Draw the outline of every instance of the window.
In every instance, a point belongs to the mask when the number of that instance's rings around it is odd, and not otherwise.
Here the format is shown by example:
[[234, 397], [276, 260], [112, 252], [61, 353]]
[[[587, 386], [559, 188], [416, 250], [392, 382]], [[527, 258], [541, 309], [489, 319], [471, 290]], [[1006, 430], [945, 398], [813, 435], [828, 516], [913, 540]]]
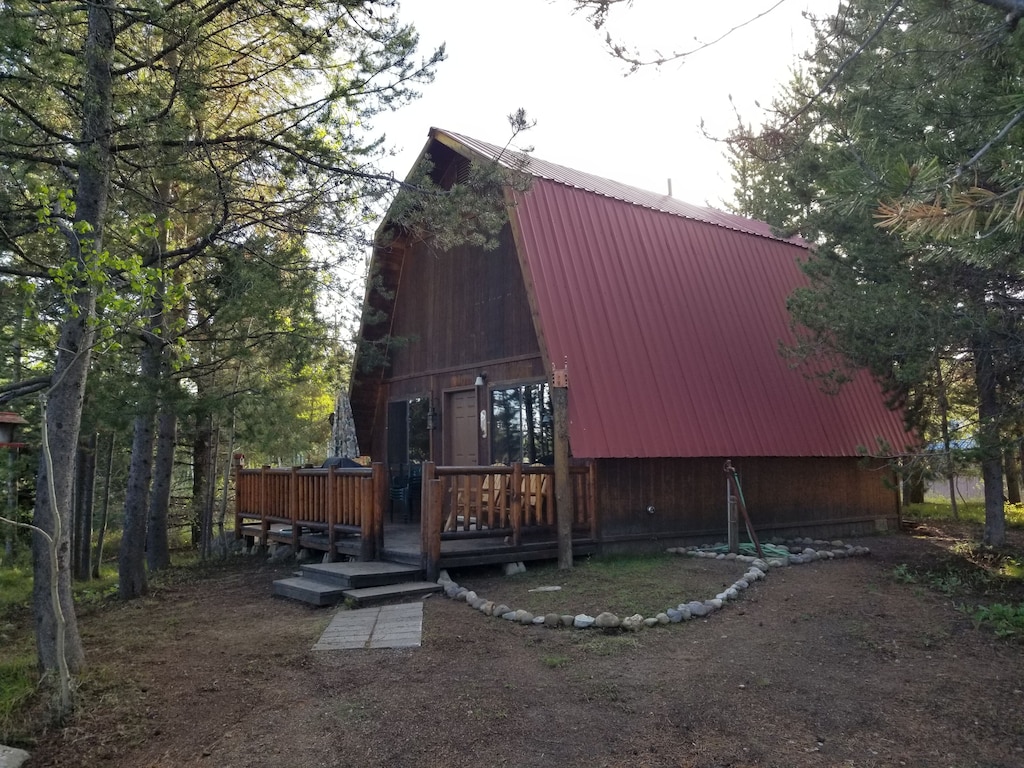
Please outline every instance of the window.
[[491, 390], [491, 417], [492, 423], [491, 446], [491, 457], [493, 463], [510, 464], [515, 462], [551, 464], [553, 460], [554, 444], [553, 414], [548, 383], [538, 383]]
[[403, 401], [394, 401], [388, 404], [388, 460], [393, 472], [405, 474], [411, 470], [410, 465], [420, 464], [430, 459], [430, 439], [428, 427], [429, 398], [421, 397]]

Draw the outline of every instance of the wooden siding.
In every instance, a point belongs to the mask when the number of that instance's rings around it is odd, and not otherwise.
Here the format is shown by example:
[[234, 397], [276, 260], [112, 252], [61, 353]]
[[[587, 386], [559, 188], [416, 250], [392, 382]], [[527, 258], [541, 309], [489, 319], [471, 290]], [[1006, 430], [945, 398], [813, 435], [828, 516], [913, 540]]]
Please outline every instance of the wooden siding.
[[463, 246], [447, 253], [436, 251], [427, 244], [419, 244], [410, 249], [404, 260], [396, 295], [393, 322], [393, 336], [407, 340], [393, 350], [389, 378], [395, 379], [426, 372], [478, 366], [481, 361], [494, 361], [540, 354], [521, 271], [514, 249], [509, 227], [505, 226], [501, 235], [499, 247], [491, 252]]
[[[478, 373], [486, 373], [488, 387], [539, 380], [546, 376], [520, 266], [514, 248], [509, 226], [501, 232], [499, 247], [493, 251], [465, 247], [439, 253], [424, 242], [407, 247], [396, 242], [386, 254], [378, 253], [377, 260], [386, 290], [394, 296], [387, 324], [393, 337], [399, 340], [389, 351], [390, 364], [385, 376], [360, 376], [352, 394], [362, 450], [378, 461], [387, 457], [386, 402], [417, 397], [431, 397], [434, 408], [441, 412], [444, 392], [473, 387]], [[445, 419], [439, 419], [439, 427], [433, 435], [432, 454], [435, 461], [446, 460], [441, 449]], [[377, 399], [369, 396], [372, 389]]]
[[[865, 469], [861, 460], [841, 458], [741, 458], [732, 460], [740, 476], [744, 496], [755, 530], [768, 534], [837, 531], [874, 528], [876, 519], [896, 520], [898, 513], [898, 502], [890, 473], [880, 467]], [[718, 536], [726, 531], [726, 477], [723, 470], [725, 458], [610, 459], [597, 461], [597, 506], [600, 513], [603, 541], [651, 538]]]

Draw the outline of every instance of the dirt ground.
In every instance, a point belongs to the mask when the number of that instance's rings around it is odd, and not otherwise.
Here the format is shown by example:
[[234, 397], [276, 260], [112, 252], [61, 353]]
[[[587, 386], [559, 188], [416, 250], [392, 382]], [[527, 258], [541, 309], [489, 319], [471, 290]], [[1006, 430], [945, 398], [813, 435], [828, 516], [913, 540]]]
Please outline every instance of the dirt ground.
[[[110, 605], [80, 617], [90, 669], [81, 691], [86, 706], [72, 727], [42, 735], [26, 767], [285, 766], [679, 766], [694, 767], [917, 766], [1017, 768], [1024, 765], [1024, 645], [976, 628], [956, 605], [1024, 600], [1020, 584], [1003, 585], [963, 558], [963, 530], [945, 526], [856, 541], [872, 548], [872, 556], [777, 569], [711, 618], [630, 633], [524, 627], [489, 617], [440, 596], [425, 600], [423, 645], [419, 649], [312, 652], [311, 647], [334, 613], [271, 597], [271, 581], [291, 570], [243, 558], [200, 579], [169, 585], [143, 601]], [[495, 571], [452, 574], [455, 580], [492, 599], [504, 599], [514, 585]], [[700, 566], [694, 577], [716, 583], [741, 575]], [[1024, 532], [1013, 531], [1015, 550], [1024, 554]], [[712, 596], [679, 594], [679, 601]], [[584, 610], [567, 604], [562, 613]]]

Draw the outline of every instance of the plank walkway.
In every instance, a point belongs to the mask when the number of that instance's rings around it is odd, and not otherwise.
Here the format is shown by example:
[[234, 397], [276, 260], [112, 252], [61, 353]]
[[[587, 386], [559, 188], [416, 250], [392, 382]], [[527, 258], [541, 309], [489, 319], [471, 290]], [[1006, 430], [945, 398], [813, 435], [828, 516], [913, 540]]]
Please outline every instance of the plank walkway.
[[423, 603], [418, 601], [411, 603], [405, 603], [353, 610], [342, 610], [337, 613], [312, 650], [340, 650], [420, 647], [422, 635]]

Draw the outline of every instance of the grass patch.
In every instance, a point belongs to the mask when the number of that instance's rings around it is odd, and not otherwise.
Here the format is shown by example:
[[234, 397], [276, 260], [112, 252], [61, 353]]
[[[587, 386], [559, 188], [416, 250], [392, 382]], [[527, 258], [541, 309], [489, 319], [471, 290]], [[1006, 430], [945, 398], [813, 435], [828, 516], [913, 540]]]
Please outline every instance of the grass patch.
[[32, 590], [32, 579], [31, 566], [19, 566], [0, 569], [0, 621], [7, 621], [18, 615], [27, 612], [30, 606]]
[[[571, 570], [559, 570], [555, 564], [530, 565], [526, 572], [507, 577], [492, 577], [481, 580], [470, 575], [464, 585], [490, 600], [541, 615], [549, 613], [568, 614], [611, 612], [622, 618], [636, 613], [649, 617], [685, 601], [711, 598], [743, 573], [742, 566], [734, 562], [691, 558], [663, 553], [647, 555], [595, 557], [577, 560]], [[561, 587], [556, 591], [531, 591], [544, 587]]]
[[[951, 504], [947, 501], [911, 504], [904, 511], [904, 517], [915, 520], [938, 520], [949, 521], [953, 520]], [[958, 513], [960, 521], [984, 525], [985, 517], [984, 502], [958, 502]], [[1024, 528], [1024, 504], [1004, 504], [1007, 527]]]
[[29, 647], [14, 648], [7, 638], [3, 638], [3, 645], [5, 650], [0, 660], [0, 743], [19, 742], [18, 732], [23, 730], [25, 713], [29, 708], [37, 690], [39, 681], [36, 669], [36, 657], [33, 649]]

